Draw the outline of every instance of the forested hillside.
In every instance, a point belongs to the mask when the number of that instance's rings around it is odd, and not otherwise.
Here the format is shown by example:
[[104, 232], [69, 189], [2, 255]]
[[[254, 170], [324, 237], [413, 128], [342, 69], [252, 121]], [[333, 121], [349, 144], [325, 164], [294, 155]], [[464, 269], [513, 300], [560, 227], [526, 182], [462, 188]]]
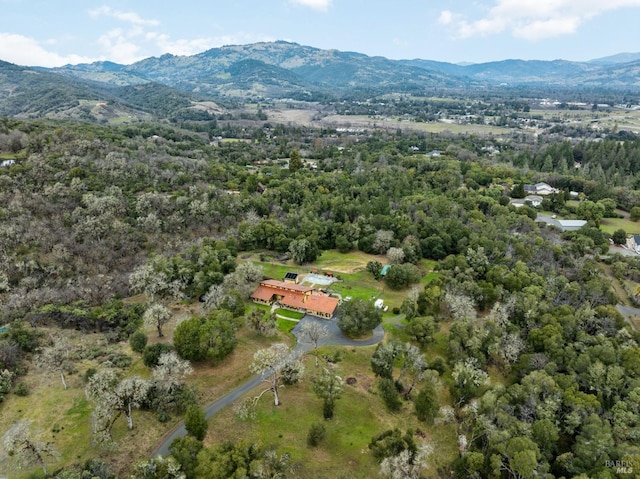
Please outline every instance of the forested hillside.
[[[82, 478], [376, 477], [597, 478], [631, 477], [640, 464], [640, 336], [615, 307], [634, 303], [640, 278], [640, 259], [610, 251], [610, 243], [624, 243], [640, 217], [639, 175], [640, 141], [614, 132], [609, 139], [557, 141], [552, 137], [458, 135], [375, 129], [315, 129], [271, 123], [259, 114], [249, 122], [192, 117], [175, 123], [143, 122], [109, 126], [70, 121], [1, 119], [0, 124], [0, 360], [0, 476]], [[340, 281], [323, 292], [341, 298], [337, 325], [351, 337], [366, 336], [381, 322], [385, 339], [376, 346], [311, 348], [299, 363], [288, 358], [294, 314], [261, 308], [248, 299], [260, 281], [291, 269], [307, 272], [320, 268]], [[251, 397], [206, 422], [201, 408], [263, 370], [275, 373], [263, 399]], [[558, 189], [538, 206], [511, 204], [519, 187], [542, 181]], [[185, 416], [189, 435], [173, 443], [169, 457], [149, 459], [165, 434]], [[568, 232], [535, 220], [539, 213], [588, 221], [581, 229]], [[148, 85], [126, 91], [129, 104], [138, 105], [140, 91], [162, 97], [163, 87]], [[282, 386], [283, 407], [267, 399]], [[171, 111], [187, 107], [188, 101], [176, 95]], [[27, 413], [41, 407], [51, 424]], [[383, 312], [372, 305], [379, 296], [391, 307]], [[364, 320], [362, 331], [343, 320]], [[61, 402], [46, 407], [47, 394]]]

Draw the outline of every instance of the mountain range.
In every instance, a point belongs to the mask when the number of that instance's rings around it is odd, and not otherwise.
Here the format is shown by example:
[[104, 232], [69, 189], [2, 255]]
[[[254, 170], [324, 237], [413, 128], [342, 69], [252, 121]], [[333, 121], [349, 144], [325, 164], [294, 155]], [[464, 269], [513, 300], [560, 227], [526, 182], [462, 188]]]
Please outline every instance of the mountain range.
[[[118, 114], [139, 110], [151, 114], [161, 114], [168, 108], [162, 104], [162, 97], [172, 97], [172, 108], [183, 108], [191, 99], [232, 98], [289, 98], [315, 100], [393, 92], [432, 94], [447, 90], [462, 90], [513, 87], [600, 89], [640, 92], [640, 54], [625, 53], [586, 62], [509, 60], [465, 65], [419, 59], [395, 60], [336, 50], [325, 50], [283, 41], [215, 48], [192, 56], [165, 55], [150, 58], [128, 65], [107, 62], [73, 65], [50, 69], [21, 67], [0, 61], [0, 115], [32, 116], [60, 111], [83, 100], [105, 101], [119, 109]], [[136, 102], [135, 97], [146, 99], [147, 93], [157, 99], [151, 109], [146, 102]]]

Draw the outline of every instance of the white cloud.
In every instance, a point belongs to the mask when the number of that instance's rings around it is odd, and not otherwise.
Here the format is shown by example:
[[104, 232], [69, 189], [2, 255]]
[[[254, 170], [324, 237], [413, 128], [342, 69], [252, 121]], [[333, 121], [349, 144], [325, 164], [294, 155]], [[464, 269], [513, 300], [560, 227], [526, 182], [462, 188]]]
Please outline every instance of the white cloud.
[[91, 58], [79, 55], [63, 55], [47, 50], [35, 39], [21, 35], [8, 33], [0, 33], [0, 58], [5, 61], [21, 65], [50, 67], [61, 66], [67, 64], [88, 63], [98, 60], [95, 58]]
[[294, 4], [305, 6], [320, 11], [327, 11], [332, 4], [332, 0], [289, 0]]
[[144, 19], [134, 12], [124, 12], [112, 9], [111, 7], [103, 6], [89, 11], [89, 15], [94, 18], [97, 18], [103, 16], [114, 18], [123, 22], [129, 23], [133, 25], [146, 26], [159, 26], [161, 22], [151, 19]]
[[486, 15], [482, 18], [470, 21], [466, 20], [464, 16], [447, 10], [441, 12], [438, 22], [443, 25], [448, 26], [454, 31], [454, 35], [460, 38], [467, 38], [477, 36], [486, 36], [509, 31], [513, 36], [530, 40], [537, 40], [575, 33], [583, 23], [608, 11], [629, 7], [640, 7], [640, 0], [495, 0], [493, 7], [489, 8]]

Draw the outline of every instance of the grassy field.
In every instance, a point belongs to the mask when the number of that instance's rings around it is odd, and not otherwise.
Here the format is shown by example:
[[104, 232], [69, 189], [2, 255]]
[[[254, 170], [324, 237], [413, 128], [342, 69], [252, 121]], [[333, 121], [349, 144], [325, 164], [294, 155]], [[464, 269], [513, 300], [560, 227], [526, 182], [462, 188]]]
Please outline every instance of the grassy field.
[[627, 218], [603, 218], [600, 222], [600, 229], [604, 232], [609, 234], [613, 234], [617, 229], [623, 229], [628, 235], [635, 234], [640, 234], [640, 223], [632, 221]]
[[502, 135], [511, 133], [509, 128], [485, 125], [481, 124], [463, 124], [439, 122], [422, 122], [408, 121], [397, 117], [379, 118], [372, 118], [366, 115], [332, 115], [324, 118], [321, 123], [336, 126], [348, 125], [351, 128], [380, 128], [409, 130], [434, 133], [450, 132], [454, 134]]
[[[434, 445], [437, 452], [432, 458], [434, 466], [430, 472], [435, 472], [436, 466], [452, 460], [457, 452], [455, 429], [449, 426], [427, 427], [416, 420], [409, 403], [405, 403], [401, 411], [395, 414], [388, 413], [376, 393], [375, 380], [369, 364], [372, 348], [342, 349], [342, 359], [336, 366], [337, 373], [344, 378], [355, 378], [356, 384], [344, 386], [344, 396], [337, 402], [334, 420], [324, 421], [322, 417], [322, 402], [311, 392], [311, 381], [307, 379], [297, 385], [282, 390], [281, 397], [282, 404], [275, 408], [271, 395], [265, 394], [259, 403], [257, 421], [243, 422], [236, 419], [229, 408], [210, 420], [206, 445], [229, 440], [233, 441], [242, 439], [277, 448], [280, 453], [289, 452], [293, 461], [300, 464], [299, 478], [363, 478], [378, 477], [378, 465], [368, 451], [368, 445], [374, 435], [394, 427], [420, 429], [425, 433], [426, 439]], [[310, 427], [313, 423], [324, 423], [327, 433], [325, 440], [316, 449], [306, 445], [306, 437]], [[318, 370], [314, 367], [312, 356], [307, 356], [306, 364], [307, 378], [317, 374]], [[322, 348], [321, 353], [331, 355], [336, 348]]]

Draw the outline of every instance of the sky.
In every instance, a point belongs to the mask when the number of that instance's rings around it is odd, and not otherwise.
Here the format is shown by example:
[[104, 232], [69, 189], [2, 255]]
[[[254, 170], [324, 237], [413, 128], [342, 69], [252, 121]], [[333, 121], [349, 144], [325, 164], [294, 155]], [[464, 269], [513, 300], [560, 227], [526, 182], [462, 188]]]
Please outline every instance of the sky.
[[561, 59], [583, 61], [624, 52], [640, 52], [640, 0], [223, 0], [185, 0], [178, 2], [151, 0], [0, 0], [0, 59], [20, 65], [50, 67], [107, 60], [124, 64], [163, 54], [190, 55], [221, 46], [283, 40], [319, 48], [351, 51], [394, 59], [425, 59], [456, 63], [497, 61], [506, 59], [543, 60]]

